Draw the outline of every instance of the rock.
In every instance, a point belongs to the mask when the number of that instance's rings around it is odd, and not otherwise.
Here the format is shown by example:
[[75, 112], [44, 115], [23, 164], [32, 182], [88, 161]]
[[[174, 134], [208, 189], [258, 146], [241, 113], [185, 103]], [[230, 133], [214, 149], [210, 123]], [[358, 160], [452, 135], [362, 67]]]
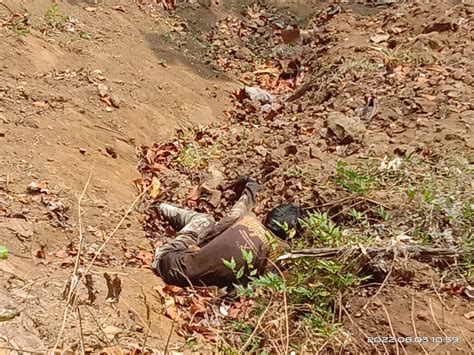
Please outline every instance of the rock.
[[417, 319], [421, 320], [422, 321], [428, 321], [429, 319], [428, 315], [425, 313], [418, 313], [417, 315]]
[[119, 96], [115, 95], [117, 94], [112, 94], [110, 97], [110, 101], [113, 107], [114, 106], [116, 108], [120, 108], [122, 101]]
[[109, 340], [113, 340], [116, 336], [123, 332], [122, 329], [119, 328], [112, 325], [107, 325], [103, 330]]
[[277, 162], [281, 161], [285, 159], [285, 149], [283, 148], [279, 148], [277, 149], [273, 149], [270, 153], [270, 159], [273, 161]]
[[208, 169], [203, 175], [203, 180], [202, 187], [203, 191], [210, 193], [215, 190], [221, 185], [225, 178], [223, 173], [216, 167], [211, 165]]
[[222, 192], [217, 190], [214, 190], [211, 195], [208, 199], [208, 203], [215, 208], [216, 208], [220, 205], [222, 194]]
[[108, 92], [108, 87], [106, 85], [102, 84], [98, 84], [97, 88], [98, 90], [99, 95], [102, 97], [103, 97], [107, 96]]
[[316, 158], [321, 159], [322, 155], [323, 157], [322, 151], [319, 147], [314, 144], [310, 144], [309, 147], [309, 157], [312, 158]]
[[240, 47], [242, 48], [237, 49], [234, 54], [236, 58], [244, 60], [251, 62], [253, 59], [253, 52], [249, 49], [245, 47]]
[[246, 95], [250, 100], [260, 102], [261, 104], [265, 104], [273, 102], [275, 99], [275, 97], [267, 91], [257, 87], [245, 87], [243, 90]]
[[378, 43], [387, 41], [390, 37], [390, 35], [388, 34], [383, 34], [379, 35], [375, 35], [371, 37], [370, 38], [373, 43]]
[[365, 127], [359, 118], [350, 117], [338, 112], [334, 112], [330, 113], [327, 119], [327, 128], [326, 139], [330, 141], [335, 140], [335, 143], [344, 145], [349, 143], [361, 141], [365, 132]]
[[110, 107], [106, 107], [105, 110], [107, 112], [113, 112], [113, 109]]
[[17, 237], [21, 239], [28, 239], [32, 237], [34, 233], [34, 226], [25, 220], [21, 218], [9, 218], [4, 222], [0, 223], [0, 228], [5, 228], [10, 230], [16, 233]]
[[0, 289], [0, 322], [7, 321], [13, 318], [19, 314], [19, 311], [13, 300], [7, 295], [5, 291]]

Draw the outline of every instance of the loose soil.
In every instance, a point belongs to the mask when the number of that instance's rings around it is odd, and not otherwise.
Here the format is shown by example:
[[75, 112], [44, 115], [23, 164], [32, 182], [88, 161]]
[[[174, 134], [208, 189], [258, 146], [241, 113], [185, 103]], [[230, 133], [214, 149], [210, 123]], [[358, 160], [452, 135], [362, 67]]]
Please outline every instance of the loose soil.
[[[280, 202], [291, 201], [307, 208], [318, 206], [347, 228], [384, 246], [404, 242], [404, 233], [426, 217], [391, 180], [358, 202], [357, 209], [372, 211], [376, 200], [394, 216], [393, 221], [372, 223], [370, 228], [349, 223], [347, 213], [351, 206], [351, 194], [333, 181], [340, 160], [354, 166], [376, 161], [378, 170], [384, 162], [415, 156], [428, 165], [457, 158], [458, 163], [439, 166], [439, 175], [455, 175], [446, 193], [458, 199], [472, 198], [473, 126], [472, 4], [405, 4], [386, 8], [358, 6], [324, 12], [329, 4], [303, 10], [228, 2], [205, 4], [200, 2], [180, 5], [175, 13], [169, 14], [153, 1], [140, 1], [133, 5], [60, 2], [57, 10], [46, 0], [0, 2], [0, 77], [0, 243], [9, 249], [9, 258], [0, 262], [0, 344], [3, 348], [46, 353], [57, 344], [66, 351], [97, 351], [109, 353], [185, 350], [183, 334], [200, 340], [215, 341], [199, 317], [184, 322], [168, 313], [170, 297], [150, 268], [153, 248], [163, 241], [164, 229], [154, 214], [144, 211], [150, 196], [138, 203], [99, 255], [90, 271], [97, 299], [91, 303], [85, 286], [77, 295], [78, 308], [68, 316], [62, 337], [58, 339], [66, 306], [64, 292], [78, 254], [81, 222], [84, 240], [79, 260], [83, 271], [143, 188], [151, 184], [159, 198], [222, 216], [234, 197], [213, 187], [204, 192], [203, 186], [217, 170], [224, 175], [223, 184], [247, 173], [257, 178], [263, 186], [256, 212], [261, 215]], [[398, 264], [380, 283], [349, 290], [338, 321], [353, 342], [346, 348], [359, 352], [438, 352], [465, 353], [473, 351], [474, 330], [468, 280], [450, 283], [436, 266], [407, 260]], [[366, 336], [417, 336], [431, 339], [422, 345], [367, 344]], [[108, 302], [104, 272], [120, 277], [122, 289], [118, 303]], [[432, 235], [444, 235], [449, 228], [457, 243], [464, 229], [437, 222], [436, 215], [432, 220]], [[273, 98], [268, 101], [251, 99], [240, 89], [257, 85]], [[457, 344], [437, 344], [431, 337], [460, 337]], [[327, 347], [328, 343], [314, 339], [314, 344]], [[78, 211], [78, 201], [85, 186], [85, 191]], [[441, 238], [440, 247], [450, 242]]]

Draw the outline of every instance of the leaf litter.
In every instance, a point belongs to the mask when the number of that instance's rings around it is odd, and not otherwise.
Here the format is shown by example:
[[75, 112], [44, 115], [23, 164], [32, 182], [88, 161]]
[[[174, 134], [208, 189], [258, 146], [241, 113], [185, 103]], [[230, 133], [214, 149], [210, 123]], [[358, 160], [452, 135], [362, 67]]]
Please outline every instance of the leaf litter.
[[[207, 37], [211, 45], [207, 56], [223, 70], [239, 77], [244, 86], [233, 94], [234, 105], [226, 113], [228, 121], [206, 126], [194, 127], [191, 131], [179, 130], [174, 139], [168, 142], [141, 147], [139, 167], [142, 177], [137, 186], [155, 185], [158, 178], [163, 192], [159, 199], [211, 213], [221, 218], [236, 197], [222, 187], [240, 175], [253, 175], [264, 185], [256, 211], [260, 215], [277, 204], [289, 201], [308, 208], [350, 198], [347, 189], [325, 183], [329, 171], [336, 170], [338, 160], [342, 158], [350, 162], [372, 155], [384, 157], [377, 164], [384, 173], [403, 170], [402, 160], [413, 155], [426, 161], [431, 159], [432, 149], [455, 149], [456, 144], [468, 145], [462, 138], [452, 145], [445, 134], [431, 126], [421, 126], [413, 120], [440, 120], [439, 113], [448, 107], [454, 118], [460, 120], [460, 113], [473, 110], [468, 103], [473, 87], [464, 83], [465, 74], [471, 66], [460, 54], [468, 45], [458, 36], [453, 40], [451, 31], [466, 31], [466, 27], [433, 25], [421, 26], [428, 14], [419, 11], [422, 5], [412, 4], [391, 7], [370, 18], [362, 18], [338, 5], [314, 14], [303, 28], [289, 23], [276, 10], [255, 4], [244, 9], [241, 16], [229, 16], [218, 22]], [[180, 324], [179, 333], [189, 338], [216, 342], [227, 319], [247, 320], [253, 316], [258, 308], [251, 299], [229, 296], [211, 288], [181, 288], [156, 286], [156, 290], [165, 304], [165, 314]], [[218, 191], [218, 199], [210, 203], [203, 190], [202, 175], [217, 167], [224, 180]], [[161, 240], [170, 233], [152, 212], [147, 212], [144, 228], [151, 240]], [[443, 64], [438, 64], [439, 46], [422, 34], [438, 29], [436, 41], [443, 43]], [[469, 6], [460, 6], [450, 13], [451, 18], [466, 18]], [[427, 138], [410, 142], [410, 133], [421, 129]], [[462, 121], [445, 129], [461, 131]], [[345, 44], [350, 36], [361, 37], [361, 41]], [[446, 10], [444, 5], [432, 5], [440, 13]], [[346, 207], [335, 204], [337, 215]], [[184, 163], [189, 156], [200, 162]], [[150, 202], [157, 198], [158, 194], [149, 195]], [[434, 146], [431, 138], [434, 134], [438, 139]], [[378, 29], [370, 35], [365, 29]], [[217, 151], [214, 159], [209, 151]], [[407, 21], [412, 16], [417, 18], [413, 21]]]

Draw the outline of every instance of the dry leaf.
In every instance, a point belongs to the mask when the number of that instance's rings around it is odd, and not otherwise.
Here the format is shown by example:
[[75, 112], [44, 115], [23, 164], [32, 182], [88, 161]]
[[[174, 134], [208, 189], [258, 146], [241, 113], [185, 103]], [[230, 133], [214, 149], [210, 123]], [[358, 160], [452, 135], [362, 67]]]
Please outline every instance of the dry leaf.
[[193, 187], [187, 197], [187, 200], [190, 201], [198, 201], [201, 195], [202, 187], [199, 185]]
[[165, 307], [165, 315], [171, 319], [173, 320], [177, 320], [179, 319], [177, 310], [175, 302], [173, 298], [174, 297], [168, 296], [165, 299], [164, 305]]
[[292, 29], [288, 30], [282, 30], [281, 32], [281, 36], [285, 44], [289, 44], [298, 43], [302, 41], [302, 38], [300, 34], [300, 30], [298, 29]]
[[167, 295], [164, 290], [164, 286], [158, 285], [157, 285], [152, 288], [161, 296], [162, 300], [164, 300], [167, 296]]
[[136, 178], [138, 179], [134, 179], [133, 182], [139, 193], [141, 193], [146, 189], [146, 185], [143, 179], [141, 178]]
[[425, 94], [421, 94], [420, 96], [424, 98], [425, 98], [430, 101], [434, 101], [436, 98], [436, 96]]
[[112, 303], [118, 303], [121, 291], [122, 291], [122, 282], [118, 275], [114, 275], [114, 276], [113, 280], [112, 278], [108, 273], [104, 273], [104, 276], [106, 280], [107, 284], [108, 291], [106, 299], [107, 302]]
[[191, 310], [191, 315], [194, 316], [197, 314], [204, 313], [206, 312], [206, 307], [201, 302], [193, 300], [191, 305], [190, 312]]
[[436, 72], [441, 74], [445, 76], [449, 76], [449, 73], [443, 66], [434, 64], [432, 65], [427, 65], [423, 67], [423, 68], [427, 70]]
[[43, 245], [35, 252], [34, 251], [34, 256], [40, 259], [46, 259], [46, 247], [47, 246]]
[[161, 194], [161, 184], [159, 180], [156, 176], [153, 176], [151, 184], [151, 188], [149, 193], [151, 197], [155, 199], [156, 198]]
[[27, 191], [31, 193], [40, 192], [46, 193], [48, 192], [47, 187], [47, 182], [43, 181], [36, 182], [34, 181], [27, 185]]

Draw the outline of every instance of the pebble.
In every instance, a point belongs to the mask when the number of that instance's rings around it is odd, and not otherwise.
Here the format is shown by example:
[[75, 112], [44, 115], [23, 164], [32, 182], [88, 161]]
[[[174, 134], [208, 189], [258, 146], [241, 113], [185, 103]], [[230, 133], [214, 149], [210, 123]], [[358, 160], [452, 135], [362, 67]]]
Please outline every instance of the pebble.
[[110, 97], [110, 101], [111, 103], [115, 108], [119, 108], [121, 106], [122, 100], [116, 94], [112, 94]]
[[102, 84], [98, 84], [97, 88], [98, 90], [98, 92], [101, 97], [105, 97], [107, 95], [108, 91], [108, 87], [106, 85]]

